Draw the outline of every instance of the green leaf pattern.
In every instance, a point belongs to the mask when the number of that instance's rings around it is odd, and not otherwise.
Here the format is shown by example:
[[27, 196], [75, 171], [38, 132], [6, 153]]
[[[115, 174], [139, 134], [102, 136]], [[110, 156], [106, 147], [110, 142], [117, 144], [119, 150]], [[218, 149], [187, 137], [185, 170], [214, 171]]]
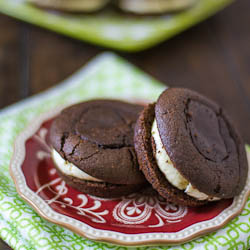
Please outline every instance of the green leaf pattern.
[[[20, 198], [9, 175], [8, 168], [13, 151], [13, 143], [15, 138], [24, 128], [33, 119], [41, 113], [55, 108], [56, 106], [74, 103], [93, 98], [112, 98], [128, 100], [147, 100], [154, 101], [165, 88], [165, 87], [155, 80], [113, 54], [105, 53], [94, 60], [86, 67], [75, 74], [72, 77], [56, 87], [46, 92], [14, 105], [0, 112], [0, 185], [0, 237], [4, 240], [14, 249], [25, 250], [42, 249], [81, 250], [86, 249], [95, 250], [99, 249], [106, 250], [110, 249], [119, 250], [125, 250], [129, 248], [114, 245], [91, 241], [81, 237], [68, 230], [44, 220], [28, 205]], [[234, 250], [250, 248], [250, 199], [249, 199], [242, 214], [230, 222], [223, 228], [215, 232], [185, 244], [177, 246], [146, 247], [130, 248], [129, 249], [145, 250], [162, 249], [180, 250], [199, 249], [227, 249]]]

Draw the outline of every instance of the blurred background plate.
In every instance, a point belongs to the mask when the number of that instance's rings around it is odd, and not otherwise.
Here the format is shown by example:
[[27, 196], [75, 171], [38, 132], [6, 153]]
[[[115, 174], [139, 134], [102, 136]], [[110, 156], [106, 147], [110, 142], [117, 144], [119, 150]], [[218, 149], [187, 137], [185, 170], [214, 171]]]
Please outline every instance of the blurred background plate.
[[93, 14], [72, 14], [46, 10], [38, 8], [29, 4], [24, 0], [0, 0], [0, 12], [27, 22], [46, 28], [71, 37], [99, 45], [111, 48], [130, 52], [143, 50], [153, 46], [175, 35], [192, 26], [214, 14], [229, 4], [234, 0], [198, 0], [197, 4], [186, 10], [174, 14], [167, 14], [159, 16], [140, 16], [124, 14], [116, 10], [107, 8], [100, 12]]

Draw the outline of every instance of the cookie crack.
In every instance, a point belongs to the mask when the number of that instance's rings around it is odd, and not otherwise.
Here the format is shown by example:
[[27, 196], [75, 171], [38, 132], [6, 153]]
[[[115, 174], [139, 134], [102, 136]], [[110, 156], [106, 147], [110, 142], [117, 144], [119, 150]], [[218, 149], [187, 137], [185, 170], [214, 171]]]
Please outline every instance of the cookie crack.
[[[116, 145], [118, 144], [114, 145], [116, 144], [112, 145], [102, 145], [91, 141], [91, 143], [95, 144], [98, 148], [102, 150], [111, 149], [120, 149], [128, 147], [131, 147], [129, 146], [124, 143], [122, 144], [124, 145]], [[126, 135], [124, 135], [124, 139], [123, 140], [125, 139]]]
[[73, 156], [77, 147], [81, 144], [81, 143], [80, 139], [79, 142], [73, 147], [72, 151], [69, 155], [69, 156]]
[[61, 138], [61, 143], [60, 152], [64, 153], [63, 154], [64, 159], [66, 159], [66, 157], [65, 153], [63, 149], [65, 144], [66, 139], [68, 138], [69, 134], [70, 133], [67, 132], [63, 133], [63, 134]]
[[90, 159], [90, 158], [99, 153], [99, 151], [95, 152], [90, 155], [85, 157], [81, 157], [80, 162]]

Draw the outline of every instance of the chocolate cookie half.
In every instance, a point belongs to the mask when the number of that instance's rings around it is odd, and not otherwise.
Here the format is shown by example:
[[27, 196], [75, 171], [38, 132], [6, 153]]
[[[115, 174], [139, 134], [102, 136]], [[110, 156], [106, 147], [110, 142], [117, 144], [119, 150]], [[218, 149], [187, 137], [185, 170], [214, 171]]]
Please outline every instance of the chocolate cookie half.
[[75, 12], [92, 12], [97, 11], [104, 7], [109, 1], [109, 0], [60, 0], [27, 0], [27, 1], [40, 7], [58, 10], [64, 11]]
[[231, 198], [239, 194], [245, 185], [248, 169], [246, 154], [244, 144], [240, 136], [225, 111], [215, 103], [203, 96], [191, 90], [178, 88], [170, 88], [162, 93], [156, 104], [152, 104], [147, 106], [140, 115], [135, 128], [135, 146], [140, 166], [146, 178], [152, 185], [162, 196], [170, 201], [180, 204], [192, 206], [196, 206], [204, 204], [210, 201], [227, 198]]
[[134, 127], [139, 114], [143, 107], [138, 105], [131, 104], [119, 101], [103, 100], [94, 100], [88, 102], [80, 103], [65, 109], [61, 113], [53, 122], [50, 131], [50, 141], [53, 148], [52, 153], [52, 157], [59, 173], [68, 184], [83, 192], [102, 197], [116, 197], [137, 191], [147, 183], [144, 176], [139, 169], [133, 143]]

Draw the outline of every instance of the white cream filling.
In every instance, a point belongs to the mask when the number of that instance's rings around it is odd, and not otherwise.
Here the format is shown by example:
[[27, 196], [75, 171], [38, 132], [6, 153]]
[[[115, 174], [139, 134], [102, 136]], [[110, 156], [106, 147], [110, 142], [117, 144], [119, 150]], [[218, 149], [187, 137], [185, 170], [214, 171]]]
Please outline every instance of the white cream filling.
[[187, 8], [197, 0], [120, 0], [119, 3], [120, 8], [124, 9], [128, 11], [144, 14], [145, 13], [162, 13], [168, 11], [172, 11]]
[[94, 11], [99, 9], [103, 7], [109, 0], [27, 0], [30, 2], [36, 3], [40, 5], [40, 6], [57, 8], [60, 9], [81, 11]]
[[157, 126], [156, 120], [154, 120], [151, 131], [152, 135], [154, 139], [156, 148], [156, 152], [155, 156], [158, 167], [170, 183], [177, 188], [181, 190], [184, 190], [184, 192], [193, 197], [199, 200], [218, 200], [221, 198], [214, 197], [210, 197], [204, 193], [200, 192], [198, 189], [194, 188], [190, 182], [182, 176], [179, 172], [174, 166], [169, 157], [162, 143]]
[[52, 149], [52, 158], [57, 167], [61, 170], [60, 171], [66, 175], [67, 175], [78, 178], [83, 180], [99, 182], [103, 182], [102, 180], [95, 178], [89, 175], [83, 171], [81, 170], [73, 164], [64, 160], [61, 156], [56, 150]]

